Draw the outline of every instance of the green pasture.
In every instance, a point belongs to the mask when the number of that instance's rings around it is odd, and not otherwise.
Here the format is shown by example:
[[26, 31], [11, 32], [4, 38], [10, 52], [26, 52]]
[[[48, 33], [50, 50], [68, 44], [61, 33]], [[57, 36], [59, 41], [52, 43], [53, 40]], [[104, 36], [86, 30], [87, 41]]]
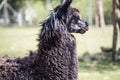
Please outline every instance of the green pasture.
[[14, 56], [18, 56], [22, 57], [26, 55], [27, 54], [29, 50], [36, 50], [37, 45], [36, 38], [37, 40], [37, 35], [39, 31], [39, 28], [32, 28], [34, 27], [30, 28], [32, 27], [28, 28], [29, 27], [25, 28], [27, 27], [20, 28], [22, 27], [18, 28], [19, 27], [10, 28], [6, 27], [8, 28], [1, 28], [0, 26], [0, 56], [7, 55]]
[[[23, 57], [27, 54], [29, 50], [33, 50], [33, 51], [37, 49], [37, 46], [38, 42], [36, 40], [38, 36], [39, 30], [40, 32], [40, 27], [4, 27], [0, 27], [0, 56], [8, 55], [13, 57], [17, 57], [18, 56]], [[106, 27], [101, 29], [91, 26], [90, 27], [89, 31], [82, 35], [80, 34], [74, 34], [77, 40], [77, 49], [78, 57], [81, 57], [84, 53], [89, 52], [91, 54], [96, 54], [100, 52], [102, 52], [101, 51], [100, 47], [102, 46], [107, 47], [111, 47], [112, 45], [112, 35], [113, 30], [112, 26], [106, 26]], [[106, 61], [103, 61], [103, 63], [99, 64], [96, 66], [89, 67], [84, 65], [89, 65], [89, 63], [79, 62], [79, 80], [119, 80], [120, 72], [120, 63], [117, 63], [117, 65], [111, 62], [106, 63]], [[118, 48], [120, 48], [120, 39], [119, 37], [118, 44]]]

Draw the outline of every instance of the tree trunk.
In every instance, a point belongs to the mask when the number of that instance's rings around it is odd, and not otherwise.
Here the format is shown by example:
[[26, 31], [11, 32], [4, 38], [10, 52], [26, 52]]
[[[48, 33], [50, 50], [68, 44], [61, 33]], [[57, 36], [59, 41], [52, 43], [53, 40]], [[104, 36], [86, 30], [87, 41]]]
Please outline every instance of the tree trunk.
[[92, 19], [93, 21], [92, 17], [93, 19], [92, 14], [92, 0], [88, 0], [89, 5], [88, 10], [88, 19], [89, 25], [92, 25], [93, 22]]
[[103, 8], [103, 4], [102, 0], [96, 0], [96, 19], [95, 17], [96, 20], [95, 21], [96, 25], [100, 27], [104, 27], [105, 25], [104, 17]]
[[48, 10], [52, 9], [51, 8], [51, 0], [46, 0], [46, 5]]
[[113, 42], [112, 49], [113, 47], [112, 51], [113, 49], [112, 54], [112, 60], [115, 61], [117, 60], [117, 47], [118, 35], [119, 26], [118, 28], [118, 22], [119, 8], [117, 6], [119, 2], [117, 1], [119, 0], [113, 0], [113, 24], [114, 28], [113, 33]]
[[119, 30], [120, 32], [120, 0], [118, 0], [118, 7], [119, 11], [118, 16], [118, 20]]
[[7, 0], [4, 0], [4, 19], [5, 25], [11, 24], [10, 23], [9, 15], [8, 8]]

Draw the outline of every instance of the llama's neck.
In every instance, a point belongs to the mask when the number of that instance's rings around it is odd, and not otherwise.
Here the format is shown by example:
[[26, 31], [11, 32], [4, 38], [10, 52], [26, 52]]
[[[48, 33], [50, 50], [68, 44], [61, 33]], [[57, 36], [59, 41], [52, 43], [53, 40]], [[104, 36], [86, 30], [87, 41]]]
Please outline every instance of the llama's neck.
[[[39, 36], [39, 40], [37, 60], [38, 64], [40, 65], [41, 71], [42, 74], [49, 77], [50, 78], [52, 78], [48, 80], [60, 80], [58, 79], [65, 80], [74, 80], [72, 79], [68, 79], [70, 74], [72, 74], [76, 71], [74, 71], [71, 73], [70, 69], [71, 70], [72, 70], [71, 68], [73, 64], [74, 66], [75, 64], [75, 68], [74, 70], [76, 70], [76, 62], [75, 63], [71, 62], [72, 61], [77, 60], [73, 58], [75, 57], [71, 55], [75, 55], [75, 41], [73, 36], [71, 36], [71, 34], [66, 31], [68, 30], [64, 27], [66, 27], [62, 21], [60, 21], [57, 19], [55, 20], [50, 18], [42, 24], [43, 28], [42, 27], [41, 32]], [[72, 65], [71, 64], [72, 63]]]
[[38, 51], [44, 51], [42, 50], [48, 51], [55, 47], [59, 46], [59, 45], [61, 42], [61, 40], [64, 41], [63, 39], [65, 39], [62, 37], [68, 34], [68, 32], [64, 21], [57, 18], [55, 17], [57, 16], [59, 16], [54, 14], [52, 15], [51, 16], [51, 17], [45, 21], [42, 25], [43, 26], [41, 30], [41, 32], [39, 36], [39, 43], [38, 47], [39, 47]]

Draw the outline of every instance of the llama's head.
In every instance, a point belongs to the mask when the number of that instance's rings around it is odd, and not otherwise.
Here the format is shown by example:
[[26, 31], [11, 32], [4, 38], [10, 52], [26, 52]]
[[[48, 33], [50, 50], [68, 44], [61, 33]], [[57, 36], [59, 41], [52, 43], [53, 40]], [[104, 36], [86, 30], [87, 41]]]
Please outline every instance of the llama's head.
[[81, 33], [81, 34], [85, 33], [88, 29], [88, 24], [85, 20], [84, 21], [80, 15], [79, 10], [75, 8], [70, 7], [68, 8], [67, 17], [67, 23], [66, 23], [68, 26], [67, 25], [68, 29], [69, 32], [77, 33]]
[[88, 29], [88, 23], [84, 20], [81, 18], [80, 14], [78, 9], [70, 7], [70, 5], [72, 1], [73, 0], [63, 0], [63, 3], [55, 8], [54, 11], [55, 12], [57, 12], [59, 17], [61, 17], [61, 19], [65, 22], [67, 29], [70, 33], [81, 33], [81, 34], [85, 33]]

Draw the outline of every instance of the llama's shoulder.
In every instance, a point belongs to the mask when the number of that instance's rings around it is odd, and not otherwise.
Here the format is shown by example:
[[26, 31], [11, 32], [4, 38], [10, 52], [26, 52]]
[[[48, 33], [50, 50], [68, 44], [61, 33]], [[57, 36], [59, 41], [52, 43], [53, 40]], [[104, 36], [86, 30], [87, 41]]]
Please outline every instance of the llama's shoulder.
[[32, 54], [30, 51], [30, 54], [27, 56], [22, 58], [18, 57], [10, 57], [6, 55], [6, 56], [0, 58], [0, 73], [3, 71], [10, 71], [8, 70], [12, 71], [10, 70], [15, 71], [16, 71], [20, 70], [23, 66], [26, 67], [34, 62], [34, 59], [33, 59], [35, 55], [36, 54]]
[[17, 66], [17, 64], [15, 60], [17, 58], [12, 58], [6, 55], [6, 56], [0, 58], [0, 71], [4, 68], [6, 67], [10, 67]]
[[[27, 56], [22, 58], [12, 58], [8, 56], [3, 56], [5, 57], [0, 58], [0, 80], [18, 80], [16, 79], [24, 80], [28, 80], [26, 79], [32, 80], [30, 79], [34, 80], [33, 79], [34, 76], [31, 76], [29, 75], [36, 74], [35, 71], [36, 70], [32, 67], [34, 67], [38, 66], [34, 64], [34, 59], [35, 61], [34, 56], [37, 55], [30, 52], [31, 53]], [[3, 79], [4, 76], [5, 79]]]

